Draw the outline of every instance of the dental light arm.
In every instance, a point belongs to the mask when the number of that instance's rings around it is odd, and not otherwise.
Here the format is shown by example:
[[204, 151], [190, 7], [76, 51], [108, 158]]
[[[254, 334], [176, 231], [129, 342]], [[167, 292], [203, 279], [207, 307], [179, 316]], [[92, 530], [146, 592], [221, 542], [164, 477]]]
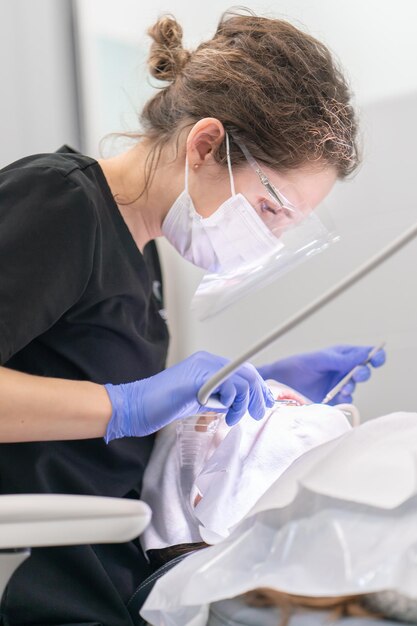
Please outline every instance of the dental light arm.
[[202, 386], [198, 393], [198, 401], [205, 406], [209, 398], [216, 388], [243, 363], [248, 360], [306, 320], [371, 273], [405, 246], [417, 237], [417, 224], [415, 224], [369, 260], [321, 296], [285, 322], [276, 330], [254, 345], [240, 356], [223, 367]]

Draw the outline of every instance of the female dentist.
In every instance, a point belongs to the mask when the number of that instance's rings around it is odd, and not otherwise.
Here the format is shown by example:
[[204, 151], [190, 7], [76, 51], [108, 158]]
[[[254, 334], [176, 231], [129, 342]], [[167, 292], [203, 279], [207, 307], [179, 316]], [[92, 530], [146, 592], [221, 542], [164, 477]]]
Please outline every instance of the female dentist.
[[[162, 17], [150, 31], [153, 42], [149, 63], [152, 75], [166, 82], [142, 111], [143, 134], [133, 148], [111, 159], [96, 161], [65, 146], [55, 153], [29, 156], [0, 170], [0, 376], [0, 472], [2, 493], [71, 493], [140, 498], [141, 478], [152, 449], [153, 434], [167, 423], [200, 410], [196, 394], [203, 383], [227, 361], [221, 357], [201, 352], [170, 368], [164, 369], [169, 335], [162, 315], [161, 276], [154, 238], [163, 235], [191, 262], [208, 269], [255, 254], [254, 249], [272, 248], [291, 216], [280, 200], [279, 190], [291, 185], [312, 209], [326, 196], [337, 179], [346, 177], [357, 166], [356, 125], [345, 81], [323, 45], [284, 21], [230, 14], [223, 17], [213, 38], [190, 53], [181, 46], [182, 30], [174, 18]], [[125, 604], [149, 572], [138, 542], [123, 544], [36, 550], [14, 575], [2, 602], [2, 620], [9, 626], [26, 624], [127, 626], [133, 623]], [[228, 407], [227, 420], [232, 425], [248, 410], [254, 419], [261, 419], [273, 400], [261, 376], [273, 376], [318, 401], [353, 366], [365, 360], [369, 349], [347, 346], [291, 358], [259, 369], [246, 363], [217, 389], [220, 400]], [[253, 155], [266, 174], [263, 179], [249, 166], [247, 154]], [[359, 380], [370, 376], [366, 366], [356, 375]], [[349, 401], [354, 382], [341, 398]], [[225, 247], [225, 230], [233, 241]], [[383, 363], [382, 352], [372, 364]]]

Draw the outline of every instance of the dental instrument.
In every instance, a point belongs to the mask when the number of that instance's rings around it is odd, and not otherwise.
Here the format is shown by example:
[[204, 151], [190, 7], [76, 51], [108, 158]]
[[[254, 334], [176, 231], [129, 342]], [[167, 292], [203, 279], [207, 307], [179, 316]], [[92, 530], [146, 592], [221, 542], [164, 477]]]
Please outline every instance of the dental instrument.
[[[351, 379], [361, 366], [361, 365], [357, 365], [348, 372], [327, 394], [320, 404], [328, 404], [339, 392]], [[367, 358], [362, 365], [367, 365], [371, 360], [379, 351], [385, 347], [386, 342], [385, 341], [380, 344], [372, 349], [369, 353]]]

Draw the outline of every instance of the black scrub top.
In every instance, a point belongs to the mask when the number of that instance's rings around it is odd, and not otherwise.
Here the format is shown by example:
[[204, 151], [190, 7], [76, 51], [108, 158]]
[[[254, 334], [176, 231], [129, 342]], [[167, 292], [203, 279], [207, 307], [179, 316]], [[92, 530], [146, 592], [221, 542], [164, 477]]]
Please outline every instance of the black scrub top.
[[[0, 170], [0, 365], [37, 375], [115, 384], [145, 378], [164, 369], [168, 342], [168, 333], [164, 317], [160, 268], [155, 243], [149, 243], [141, 254], [118, 209], [99, 164], [65, 146], [55, 153], [36, 155], [22, 159]], [[31, 556], [14, 574], [2, 602], [0, 623], [8, 626], [36, 624], [40, 625], [127, 626], [133, 624], [125, 605], [137, 586], [150, 573], [139, 544], [136, 540], [125, 544], [34, 549]], [[107, 446], [102, 439], [8, 444], [0, 444], [0, 494], [47, 493], [81, 494], [136, 498], [140, 497], [142, 476], [152, 449], [153, 437], [116, 439]]]

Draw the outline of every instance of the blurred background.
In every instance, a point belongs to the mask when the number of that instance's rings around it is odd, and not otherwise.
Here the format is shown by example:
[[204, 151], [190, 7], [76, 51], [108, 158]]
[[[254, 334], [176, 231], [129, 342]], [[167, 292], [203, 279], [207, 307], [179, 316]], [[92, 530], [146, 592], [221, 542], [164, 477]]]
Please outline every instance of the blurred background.
[[[263, 15], [286, 19], [325, 42], [338, 58], [350, 80], [361, 119], [365, 161], [353, 180], [337, 184], [326, 204], [342, 241], [252, 296], [244, 298], [213, 319], [201, 323], [190, 310], [190, 301], [202, 273], [181, 259], [165, 241], [158, 241], [163, 263], [169, 327], [172, 338], [169, 360], [171, 364], [202, 348], [233, 358], [368, 258], [417, 219], [416, 179], [417, 175], [417, 38], [415, 34], [417, 3], [413, 0], [279, 0], [270, 2], [247, 0], [246, 6]], [[149, 42], [145, 32], [161, 13], [171, 12], [183, 25], [185, 45], [192, 48], [213, 35], [221, 13], [232, 6], [230, 0], [212, 0], [203, 4], [187, 0], [154, 0], [148, 3], [131, 0], [0, 0], [0, 40], [2, 96], [0, 100], [0, 167], [30, 153], [53, 151], [65, 143], [94, 157], [110, 155], [122, 148], [108, 133], [138, 130], [137, 114], [157, 86], [147, 77], [146, 61]], [[356, 393], [356, 402], [365, 418], [397, 410], [417, 410], [415, 356], [417, 349], [417, 242], [413, 243], [363, 282], [253, 360], [258, 364], [297, 352], [309, 351], [335, 343], [375, 344], [383, 339], [387, 340], [388, 364]]]

